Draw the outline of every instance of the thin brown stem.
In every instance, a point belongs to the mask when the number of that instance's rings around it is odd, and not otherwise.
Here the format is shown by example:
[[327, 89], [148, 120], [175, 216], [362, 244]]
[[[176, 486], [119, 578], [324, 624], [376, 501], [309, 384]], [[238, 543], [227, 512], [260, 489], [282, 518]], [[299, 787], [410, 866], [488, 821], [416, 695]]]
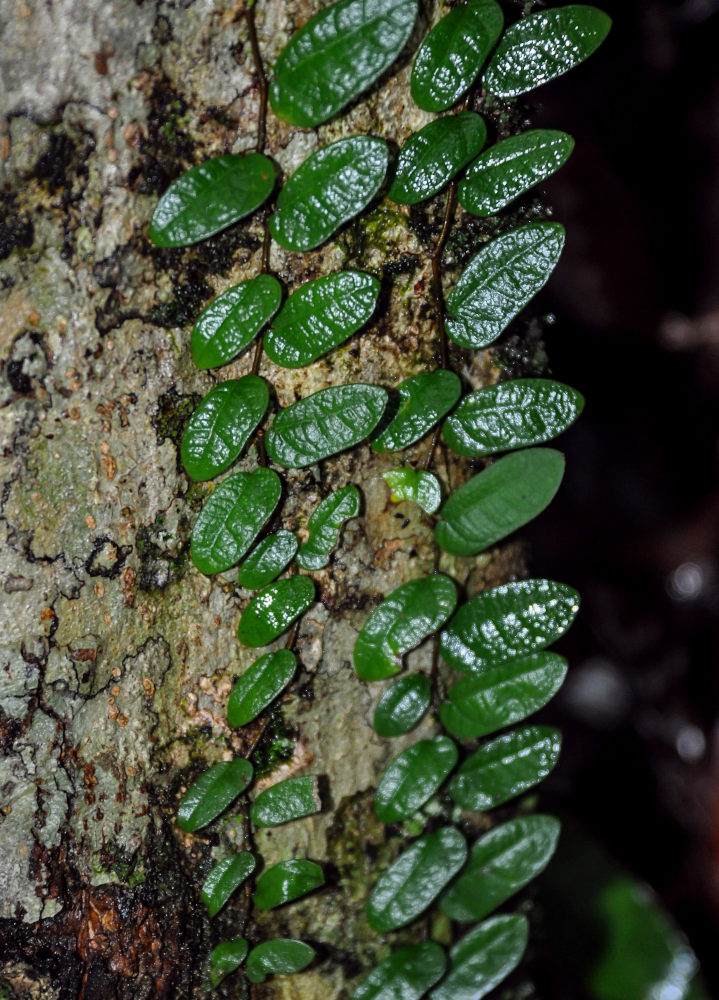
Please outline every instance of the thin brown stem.
[[265, 147], [268, 92], [268, 88], [257, 37], [253, 4], [246, 9], [245, 15], [252, 55], [258, 79], [258, 85], [260, 100], [257, 131], [256, 149], [258, 153], [262, 153]]

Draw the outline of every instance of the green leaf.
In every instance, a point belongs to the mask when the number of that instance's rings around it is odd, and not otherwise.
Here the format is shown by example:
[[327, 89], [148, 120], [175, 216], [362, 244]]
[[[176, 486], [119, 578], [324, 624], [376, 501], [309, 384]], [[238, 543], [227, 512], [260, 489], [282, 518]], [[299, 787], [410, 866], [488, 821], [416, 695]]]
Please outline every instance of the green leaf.
[[434, 119], [410, 137], [400, 151], [395, 176], [387, 196], [394, 201], [403, 204], [416, 204], [431, 197], [445, 187], [458, 172], [475, 158], [484, 145], [486, 138], [486, 127], [482, 118], [474, 112], [464, 111], [457, 114]]
[[352, 1000], [420, 1000], [429, 988], [436, 983], [443, 974], [446, 966], [446, 955], [441, 946], [430, 941], [400, 948], [395, 951], [368, 974], [352, 995]]
[[415, 673], [400, 678], [386, 689], [378, 703], [374, 713], [373, 723], [375, 730], [381, 737], [390, 738], [405, 734], [413, 729], [425, 714], [429, 706], [431, 698], [431, 681], [425, 674]]
[[559, 451], [547, 448], [534, 448], [510, 454], [500, 459], [469, 480], [447, 500], [440, 511], [440, 521], [435, 528], [435, 538], [440, 547], [451, 554], [463, 556], [473, 555], [489, 547], [526, 524], [543, 511], [555, 496], [564, 474], [564, 457]]
[[521, 310], [547, 282], [558, 261], [564, 245], [565, 233], [561, 224], [541, 222], [520, 226], [494, 239], [475, 255], [463, 272], [447, 299], [446, 307], [451, 318], [446, 323], [449, 336], [460, 346], [473, 349], [486, 347], [494, 341]]
[[182, 441], [181, 452], [183, 464], [188, 474], [196, 481], [206, 481], [224, 471], [239, 455], [246, 442], [266, 411], [269, 401], [269, 392], [266, 382], [258, 376], [250, 374], [239, 379], [225, 381], [213, 389], [205, 396], [191, 416]]
[[230, 857], [225, 858], [213, 867], [202, 886], [201, 895], [211, 918], [217, 914], [233, 893], [254, 871], [256, 862], [252, 854], [246, 851], [242, 851]]
[[359, 677], [364, 680], [381, 680], [400, 672], [402, 656], [443, 625], [456, 607], [457, 594], [455, 584], [447, 577], [439, 573], [413, 580], [397, 588], [371, 613], [360, 632], [354, 646], [354, 666]]
[[415, 21], [417, 10], [417, 0], [341, 0], [320, 10], [295, 34], [281, 53], [274, 70], [274, 80], [270, 89], [270, 103], [279, 117], [295, 125], [313, 127], [331, 118], [372, 84], [396, 59], [408, 39]]
[[461, 394], [461, 383], [457, 375], [452, 372], [440, 369], [434, 372], [426, 372], [406, 379], [397, 387], [400, 397], [400, 406], [392, 421], [372, 443], [372, 449], [382, 452], [392, 452], [405, 449], [425, 435], [455, 405]]
[[387, 144], [381, 139], [364, 134], [336, 141], [312, 154], [291, 176], [278, 195], [276, 212], [270, 217], [269, 224], [272, 235], [279, 244], [287, 249], [299, 252], [308, 251], [322, 244], [343, 224], [363, 210], [381, 187], [387, 171], [389, 156]]
[[531, 90], [567, 72], [592, 54], [605, 39], [611, 27], [611, 20], [607, 14], [596, 8], [584, 5], [571, 5], [539, 12], [517, 22], [505, 32], [484, 76], [483, 83], [490, 92], [500, 97], [514, 97]]
[[208, 575], [229, 569], [247, 552], [280, 500], [282, 485], [279, 475], [271, 470], [259, 467], [252, 473], [240, 472], [224, 480], [207, 498], [193, 528], [191, 544], [192, 561], [201, 572]]
[[174, 181], [160, 199], [154, 211], [149, 231], [150, 240], [158, 247], [178, 247], [193, 244], [218, 232], [253, 212], [267, 200], [275, 185], [275, 169], [271, 160], [255, 151], [241, 155], [222, 155], [191, 168]]
[[249, 945], [244, 937], [222, 942], [213, 949], [209, 958], [211, 985], [214, 990], [230, 973], [235, 971], [242, 963], [248, 951]]
[[253, 895], [253, 902], [259, 909], [268, 910], [296, 899], [316, 889], [324, 884], [324, 875], [321, 867], [313, 862], [302, 859], [279, 862], [265, 870], [258, 880], [256, 889]]
[[424, 110], [436, 112], [445, 110], [453, 105], [473, 84], [502, 30], [504, 20], [502, 10], [494, 0], [470, 0], [467, 4], [453, 9], [436, 24], [424, 41], [415, 58], [411, 76], [411, 94], [416, 104]]
[[328, 564], [330, 551], [338, 544], [340, 530], [345, 520], [358, 516], [360, 509], [360, 495], [356, 486], [348, 485], [337, 490], [321, 501], [309, 519], [308, 524], [309, 538], [300, 548], [296, 561], [301, 568], [312, 571], [319, 570]]
[[227, 709], [228, 722], [233, 728], [246, 725], [259, 715], [284, 689], [293, 677], [296, 667], [296, 657], [290, 650], [282, 649], [266, 654], [255, 660], [236, 683], [229, 698]]
[[521, 890], [545, 869], [556, 850], [560, 831], [560, 823], [555, 817], [546, 815], [530, 815], [511, 820], [491, 830], [473, 845], [467, 865], [440, 900], [440, 910], [452, 919], [463, 922], [471, 922], [481, 920], [517, 892]]
[[467, 856], [466, 840], [455, 827], [446, 826], [434, 832], [420, 837], [383, 872], [371, 893], [367, 907], [368, 922], [373, 929], [382, 933], [404, 926], [421, 914], [434, 900], [463, 865]]
[[313, 776], [302, 776], [285, 779], [262, 791], [253, 802], [250, 811], [251, 820], [256, 825], [262, 827], [272, 827], [319, 812], [321, 807], [317, 786], [317, 778]]
[[478, 216], [488, 216], [496, 213], [527, 191], [557, 171], [568, 159], [574, 147], [574, 139], [564, 132], [546, 129], [538, 129], [511, 136], [488, 149], [471, 164], [458, 188], [458, 201], [464, 209]]
[[561, 383], [546, 379], [515, 379], [474, 392], [465, 397], [455, 411], [444, 423], [442, 436], [451, 449], [462, 455], [476, 457], [538, 444], [556, 437], [569, 427], [582, 411], [585, 401], [579, 392]]
[[317, 462], [357, 444], [371, 433], [382, 417], [387, 403], [387, 391], [377, 386], [355, 383], [323, 389], [285, 408], [278, 413], [267, 435], [266, 441], [267, 453], [273, 461], [285, 467], [300, 468]]
[[564, 634], [571, 625], [579, 609], [579, 594], [569, 586], [544, 579], [529, 579], [499, 586], [476, 596], [459, 609], [440, 636], [440, 652], [447, 663], [458, 671], [483, 671], [503, 661], [510, 660], [543, 649]]
[[292, 532], [281, 530], [273, 534], [269, 535], [260, 542], [247, 557], [240, 568], [238, 576], [238, 584], [247, 589], [259, 589], [272, 582], [294, 557], [298, 548], [298, 543], [296, 537]]
[[558, 730], [544, 726], [531, 726], [511, 731], [484, 744], [468, 758], [464, 762], [449, 784], [449, 794], [462, 808], [480, 811], [491, 809], [521, 794], [544, 779], [556, 765], [561, 747], [561, 736]]
[[235, 758], [229, 761], [221, 761], [213, 765], [196, 779], [185, 794], [178, 809], [178, 825], [187, 832], [193, 832], [207, 825], [224, 811], [246, 788], [252, 779], [253, 769], [249, 761], [239, 758]]
[[490, 668], [479, 674], [463, 678], [449, 690], [449, 700], [440, 704], [439, 717], [444, 727], [459, 740], [475, 739], [520, 721], [542, 708], [558, 691], [566, 677], [567, 665], [565, 658], [550, 652], [542, 652]]
[[238, 640], [248, 647], [259, 647], [267, 645], [289, 628], [294, 621], [309, 608], [315, 598], [315, 584], [309, 577], [298, 575], [277, 582], [269, 586], [254, 597], [249, 603], [242, 614], [238, 630]]
[[251, 950], [247, 960], [247, 978], [254, 983], [263, 983], [269, 974], [286, 974], [298, 972], [305, 968], [315, 958], [315, 952], [313, 948], [302, 941], [291, 939], [275, 939], [259, 944]]
[[407, 467], [388, 471], [382, 474], [390, 489], [390, 495], [392, 502], [397, 503], [407, 500], [414, 502], [427, 513], [434, 513], [438, 508], [441, 502], [441, 487], [439, 481], [431, 472], [419, 471]]
[[201, 313], [193, 328], [191, 338], [191, 350], [194, 363], [200, 369], [214, 368], [230, 361], [248, 344], [279, 309], [283, 291], [277, 279], [268, 274], [259, 274], [255, 278], [244, 281], [220, 294]]
[[502, 915], [489, 919], [470, 931], [450, 951], [450, 967], [448, 975], [429, 995], [429, 1000], [481, 1000], [506, 978], [520, 962], [528, 941], [528, 921], [523, 915]]
[[411, 816], [434, 795], [456, 764], [458, 757], [457, 747], [450, 738], [439, 736], [433, 739], [422, 740], [403, 751], [392, 760], [381, 778], [374, 797], [374, 812], [383, 823], [395, 823]]

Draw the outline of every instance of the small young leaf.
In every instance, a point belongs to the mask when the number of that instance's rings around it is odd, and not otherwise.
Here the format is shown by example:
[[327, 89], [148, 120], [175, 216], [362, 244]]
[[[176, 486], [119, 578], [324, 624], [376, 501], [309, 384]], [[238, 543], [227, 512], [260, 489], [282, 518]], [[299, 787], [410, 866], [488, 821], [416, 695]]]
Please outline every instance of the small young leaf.
[[249, 945], [245, 938], [239, 938], [222, 942], [214, 948], [210, 954], [209, 960], [211, 984], [214, 990], [230, 973], [235, 971], [242, 963], [248, 952]]
[[482, 118], [474, 112], [464, 111], [457, 114], [434, 119], [409, 138], [399, 153], [395, 177], [388, 193], [389, 198], [400, 204], [416, 204], [431, 197], [445, 187], [457, 173], [478, 155], [486, 140], [486, 127]]
[[592, 54], [605, 39], [611, 27], [611, 20], [606, 13], [594, 7], [583, 5], [570, 5], [565, 7], [538, 12], [517, 22], [508, 29], [501, 40], [484, 76], [483, 83], [490, 92], [500, 97], [514, 97], [531, 90], [567, 72]]
[[296, 667], [296, 657], [290, 650], [282, 649], [263, 655], [253, 662], [234, 686], [228, 702], [227, 711], [228, 722], [233, 728], [246, 725], [260, 714], [284, 689], [293, 677]]
[[455, 766], [458, 758], [457, 747], [451, 739], [441, 736], [432, 739], [421, 740], [396, 756], [386, 769], [379, 783], [374, 798], [374, 812], [383, 823], [395, 823], [411, 816], [435, 793]]
[[202, 886], [201, 895], [211, 918], [215, 916], [224, 905], [233, 893], [254, 871], [256, 862], [254, 856], [245, 850], [219, 862], [210, 872]]
[[261, 792], [252, 804], [250, 811], [251, 820], [256, 825], [262, 827], [271, 827], [313, 814], [321, 810], [321, 804], [317, 788], [317, 778], [312, 776], [303, 776], [284, 779]]
[[385, 430], [372, 441], [372, 447], [375, 451], [388, 452], [403, 450], [421, 438], [447, 413], [451, 410], [461, 395], [461, 383], [457, 375], [452, 372], [440, 369], [434, 372], [426, 372], [406, 379], [397, 387], [401, 400], [399, 409]]
[[258, 467], [253, 473], [239, 472], [223, 481], [206, 500], [193, 528], [191, 544], [191, 554], [193, 562], [200, 571], [207, 575], [224, 571], [236, 564], [250, 547], [280, 500], [282, 485], [280, 478], [274, 471]]
[[351, 1000], [420, 1000], [431, 986], [438, 981], [445, 971], [446, 963], [446, 956], [442, 946], [430, 941], [400, 948], [395, 951], [368, 974], [353, 994]]
[[254, 597], [243, 611], [238, 630], [238, 640], [248, 647], [259, 647], [267, 645], [284, 632], [302, 614], [310, 607], [315, 597], [315, 584], [309, 577], [298, 575], [277, 582], [269, 586]]
[[455, 827], [445, 826], [434, 832], [420, 837], [383, 872], [371, 893], [367, 907], [367, 919], [373, 929], [382, 933], [404, 926], [421, 914], [435, 899], [466, 861], [467, 849], [465, 838]]
[[469, 556], [482, 551], [528, 523], [546, 508], [556, 494], [564, 473], [564, 457], [559, 451], [547, 448], [535, 448], [508, 454], [469, 480], [452, 495], [443, 506], [439, 515], [441, 519], [435, 529], [435, 538], [442, 549], [454, 555]]
[[221, 473], [236, 459], [265, 412], [269, 402], [269, 391], [266, 382], [258, 376], [250, 374], [239, 379], [225, 381], [213, 389], [205, 396], [191, 416], [182, 441], [181, 452], [183, 465], [191, 478], [197, 481], [206, 481]]
[[401, 658], [430, 634], [440, 628], [453, 612], [457, 598], [456, 586], [448, 577], [439, 573], [413, 580], [397, 588], [371, 613], [360, 632], [354, 646], [354, 665], [359, 678], [369, 681], [387, 678], [401, 671]]
[[475, 843], [471, 849], [468, 864], [440, 900], [440, 910], [452, 919], [463, 922], [480, 921], [514, 894], [522, 889], [546, 868], [556, 849], [560, 831], [560, 823], [555, 817], [546, 815], [530, 815], [511, 820], [491, 830]]
[[363, 210], [376, 194], [383, 182], [387, 171], [389, 156], [387, 144], [381, 139], [365, 135], [359, 135], [334, 142], [309, 156], [292, 175], [281, 190], [277, 199], [277, 209], [268, 222], [274, 240], [287, 249], [302, 253], [323, 244], [340, 226]]
[[514, 914], [492, 917], [473, 929], [450, 949], [450, 966], [448, 975], [429, 995], [429, 1000], [481, 1000], [506, 978], [519, 963], [526, 948], [529, 929], [526, 917]]
[[544, 779], [556, 765], [561, 747], [561, 736], [558, 730], [543, 725], [513, 730], [484, 744], [466, 759], [449, 785], [449, 794], [463, 808], [478, 811], [489, 810], [521, 794]]
[[473, 349], [486, 347], [494, 341], [521, 310], [546, 283], [557, 264], [564, 244], [565, 234], [562, 226], [555, 223], [530, 223], [516, 228], [494, 239], [476, 254], [465, 269], [447, 299], [447, 310], [451, 318], [446, 323], [449, 336], [460, 346]]
[[187, 832], [193, 832], [208, 824], [223, 812], [246, 788], [252, 779], [253, 769], [249, 761], [239, 758], [235, 758], [229, 761], [222, 761], [213, 765], [196, 779], [185, 794], [178, 809], [178, 825]]
[[194, 363], [200, 369], [214, 368], [230, 361], [248, 344], [272, 317], [280, 306], [282, 295], [282, 289], [277, 279], [268, 274], [259, 274], [255, 278], [244, 281], [216, 297], [201, 313], [193, 328], [191, 338], [191, 350]]
[[324, 884], [324, 874], [320, 866], [308, 860], [298, 859], [278, 863], [264, 871], [257, 882], [257, 887], [253, 895], [253, 902], [260, 910], [268, 910], [296, 899], [316, 889]]
[[174, 181], [160, 199], [154, 211], [149, 232], [150, 239], [157, 247], [178, 247], [193, 244], [218, 232], [253, 212], [267, 200], [275, 185], [275, 169], [271, 160], [255, 151], [241, 155], [222, 155], [191, 168]]
[[340, 529], [345, 520], [358, 516], [360, 509], [360, 495], [356, 486], [348, 485], [337, 490], [322, 500], [308, 520], [309, 539], [300, 548], [296, 561], [300, 567], [309, 571], [316, 571], [327, 565], [330, 553], [338, 542]]
[[431, 698], [431, 681], [425, 674], [416, 673], [400, 678], [386, 689], [376, 707], [373, 720], [374, 729], [381, 737], [390, 738], [405, 734], [417, 725], [428, 709]]
[[286, 974], [298, 972], [305, 968], [315, 958], [315, 952], [313, 948], [302, 941], [291, 939], [273, 939], [261, 943], [252, 949], [249, 954], [246, 967], [247, 977], [252, 983], [262, 983], [271, 974]]
[[580, 393], [566, 385], [547, 379], [515, 379], [474, 392], [465, 397], [455, 411], [443, 424], [443, 438], [450, 447], [459, 454], [471, 457], [483, 456], [541, 443], [557, 436], [569, 427], [583, 410], [584, 400]]
[[441, 489], [438, 479], [431, 473], [417, 470], [407, 467], [393, 470], [383, 473], [383, 477], [390, 488], [390, 495], [392, 502], [397, 503], [407, 500], [414, 502], [427, 513], [434, 513], [438, 508], [441, 502]]
[[270, 89], [270, 102], [277, 115], [292, 124], [311, 128], [329, 119], [370, 86], [393, 63], [408, 39], [415, 21], [417, 10], [417, 0], [340, 0], [318, 11], [295, 35], [281, 53], [274, 69], [274, 80]]
[[377, 386], [355, 383], [322, 389], [278, 412], [266, 438], [267, 453], [274, 462], [285, 467], [301, 468], [338, 453], [357, 444], [371, 433], [382, 417], [387, 403], [387, 391]]
[[500, 6], [493, 0], [470, 0], [466, 4], [453, 9], [437, 23], [422, 44], [415, 58], [411, 76], [411, 94], [417, 105], [427, 111], [439, 112], [451, 107], [474, 82], [502, 30], [504, 18]]
[[456, 670], [479, 672], [504, 661], [514, 659], [542, 649], [563, 635], [571, 625], [579, 609], [579, 595], [572, 587], [544, 579], [531, 579], [502, 585], [477, 595], [459, 609], [440, 636], [440, 651], [446, 662]]
[[247, 557], [240, 568], [238, 576], [238, 584], [247, 589], [260, 589], [273, 581], [295, 556], [298, 548], [298, 543], [296, 537], [292, 532], [281, 530], [273, 534], [269, 535], [260, 542]]

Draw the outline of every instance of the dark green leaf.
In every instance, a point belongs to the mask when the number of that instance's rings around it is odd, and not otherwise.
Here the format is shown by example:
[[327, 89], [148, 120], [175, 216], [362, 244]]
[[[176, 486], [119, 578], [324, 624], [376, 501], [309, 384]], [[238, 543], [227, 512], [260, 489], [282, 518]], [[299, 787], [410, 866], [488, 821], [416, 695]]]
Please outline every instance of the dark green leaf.
[[202, 898], [207, 908], [210, 918], [214, 917], [224, 905], [239, 885], [243, 883], [255, 869], [255, 859], [252, 854], [246, 851], [242, 851], [221, 861], [214, 867], [206, 878], [201, 891]]
[[239, 561], [252, 544], [280, 500], [282, 484], [279, 476], [271, 470], [259, 467], [253, 473], [239, 472], [223, 481], [206, 500], [193, 528], [191, 546], [191, 554], [194, 564], [202, 573], [211, 574], [227, 570]]
[[238, 630], [238, 637], [240, 642], [249, 647], [258, 647], [266, 645], [283, 633], [313, 603], [315, 596], [315, 586], [313, 581], [305, 576], [298, 575], [277, 582], [269, 586], [254, 597], [243, 611]]
[[302, 776], [282, 780], [261, 792], [251, 806], [250, 814], [253, 824], [262, 827], [269, 827], [279, 825], [320, 811], [321, 807], [317, 786], [317, 778], [312, 776]]
[[274, 80], [270, 89], [270, 102], [279, 117], [295, 125], [313, 127], [329, 119], [370, 86], [396, 59], [408, 39], [415, 21], [417, 9], [416, 0], [341, 0], [318, 11], [293, 37], [281, 53], [274, 70]]
[[368, 921], [373, 929], [382, 933], [401, 927], [411, 922], [427, 908], [464, 864], [467, 856], [466, 840], [456, 828], [447, 826], [433, 833], [422, 836], [400, 855], [380, 877], [370, 896], [367, 907]]
[[454, 801], [464, 808], [479, 811], [491, 809], [521, 794], [544, 779], [556, 765], [561, 747], [561, 736], [558, 730], [544, 726], [532, 726], [513, 730], [484, 744], [464, 761], [455, 777], [450, 782], [449, 791]]
[[313, 959], [315, 955], [314, 949], [302, 941], [291, 939], [274, 939], [269, 941], [263, 942], [252, 949], [247, 960], [247, 978], [254, 983], [263, 983], [269, 974], [286, 974], [298, 972], [305, 968]]
[[517, 22], [505, 32], [482, 80], [489, 91], [500, 97], [514, 97], [533, 89], [561, 75], [580, 63], [594, 52], [607, 36], [612, 22], [606, 13], [594, 7], [583, 5], [571, 5], [539, 12]]
[[380, 387], [359, 383], [354, 383], [320, 390], [280, 411], [268, 433], [266, 440], [267, 452], [272, 460], [283, 466], [298, 468], [312, 464], [355, 445], [368, 436], [380, 421], [387, 403], [387, 392]]
[[209, 957], [211, 984], [214, 990], [228, 975], [236, 970], [242, 963], [248, 951], [249, 945], [243, 937], [222, 942], [213, 949]]
[[418, 106], [428, 111], [439, 112], [451, 107], [474, 82], [502, 30], [503, 14], [498, 4], [492, 0], [470, 0], [467, 4], [453, 9], [437, 23], [424, 41], [415, 58], [411, 78], [411, 94]]
[[400, 678], [386, 689], [376, 707], [373, 722], [374, 727], [379, 736], [386, 738], [395, 737], [409, 732], [421, 719], [429, 707], [431, 696], [431, 681], [425, 674], [416, 673]]
[[309, 519], [308, 523], [309, 539], [300, 548], [296, 561], [301, 568], [312, 571], [318, 570], [327, 565], [330, 553], [338, 542], [340, 530], [344, 521], [357, 516], [360, 510], [360, 493], [354, 485], [348, 485], [337, 490], [321, 501]]
[[415, 503], [428, 513], [434, 513], [438, 508], [441, 502], [441, 488], [438, 480], [432, 473], [419, 471], [407, 467], [383, 472], [383, 477], [390, 488], [390, 496], [392, 501], [396, 503], [408, 500]]
[[278, 863], [264, 871], [257, 883], [257, 887], [253, 895], [253, 902], [259, 909], [267, 910], [296, 899], [310, 892], [324, 884], [324, 876], [321, 867], [313, 862], [301, 858]]
[[193, 832], [208, 824], [223, 812], [246, 788], [252, 779], [253, 769], [249, 761], [239, 758], [235, 758], [229, 761], [222, 761], [213, 765], [196, 779], [185, 794], [178, 809], [178, 825], [187, 832]]
[[177, 247], [193, 244], [220, 231], [256, 210], [267, 200], [275, 185], [275, 168], [268, 158], [255, 151], [241, 155], [226, 154], [206, 161], [188, 170], [173, 182], [161, 198], [154, 211], [149, 232], [150, 239], [155, 245], [163, 247]]
[[395, 951], [367, 975], [352, 996], [352, 1000], [419, 1000], [426, 992], [443, 975], [446, 965], [446, 955], [441, 946], [433, 942], [424, 942], [420, 944], [406, 946]]
[[232, 360], [249, 343], [276, 312], [281, 303], [282, 289], [277, 279], [268, 274], [261, 274], [229, 289], [213, 300], [201, 313], [193, 328], [191, 338], [191, 351], [195, 365], [202, 370], [222, 365]]
[[395, 823], [411, 816], [436, 792], [457, 763], [458, 755], [457, 747], [451, 739], [441, 736], [432, 739], [421, 740], [396, 756], [386, 769], [379, 783], [374, 798], [374, 812], [383, 823]]
[[447, 663], [459, 671], [483, 671], [503, 661], [512, 659], [543, 649], [564, 634], [571, 625], [579, 609], [579, 595], [572, 587], [544, 579], [532, 579], [507, 584], [492, 589], [475, 597], [461, 607], [440, 636], [440, 651]]
[[401, 671], [401, 658], [430, 634], [440, 628], [453, 612], [457, 598], [456, 587], [448, 577], [440, 574], [414, 579], [393, 591], [370, 615], [359, 634], [354, 647], [354, 665], [359, 677], [365, 680], [382, 680]]
[[382, 140], [372, 136], [360, 135], [336, 141], [312, 154], [292, 175], [279, 193], [276, 212], [270, 217], [269, 224], [272, 235], [281, 246], [299, 252], [311, 250], [323, 243], [344, 223], [362, 211], [375, 195], [384, 181], [389, 159], [387, 144]]
[[401, 401], [398, 411], [388, 426], [372, 443], [372, 449], [382, 452], [392, 452], [405, 449], [421, 438], [447, 413], [451, 410], [461, 395], [461, 383], [457, 375], [452, 372], [440, 369], [434, 372], [427, 372], [408, 378], [397, 386]]
[[269, 392], [266, 382], [258, 376], [250, 374], [239, 379], [225, 381], [210, 391], [200, 403], [192, 415], [183, 437], [181, 450], [183, 465], [190, 476], [196, 481], [207, 481], [222, 472], [236, 459], [265, 412], [269, 401]]
[[253, 662], [234, 686], [228, 702], [227, 711], [228, 722], [233, 728], [246, 725], [260, 714], [284, 689], [293, 677], [296, 667], [296, 657], [290, 650], [282, 649], [263, 655]]
[[528, 921], [523, 915], [502, 915], [489, 919], [470, 931], [450, 950], [450, 967], [448, 975], [429, 995], [429, 1000], [481, 1000], [506, 978], [518, 964], [526, 948], [528, 937]]
[[441, 519], [435, 529], [435, 538], [442, 549], [454, 555], [469, 556], [482, 551], [528, 523], [546, 508], [556, 494], [564, 473], [564, 457], [559, 451], [547, 448], [534, 448], [510, 454], [500, 459], [469, 480], [446, 501], [439, 514]]
[[559, 259], [564, 243], [565, 235], [563, 227], [559, 223], [529, 223], [516, 228], [493, 240], [476, 255], [465, 269], [447, 299], [447, 310], [451, 318], [447, 322], [448, 335], [460, 346], [473, 349], [486, 347], [496, 339], [519, 312], [547, 282]]
[[272, 582], [289, 563], [297, 552], [298, 544], [296, 537], [292, 532], [281, 530], [264, 538], [247, 557], [239, 570], [238, 581], [239, 585], [248, 589], [259, 589]]
[[410, 137], [400, 151], [394, 180], [388, 193], [389, 198], [398, 203], [407, 204], [416, 204], [431, 197], [445, 187], [458, 172], [477, 156], [486, 141], [486, 127], [482, 118], [474, 112], [464, 111], [457, 114], [434, 119]]

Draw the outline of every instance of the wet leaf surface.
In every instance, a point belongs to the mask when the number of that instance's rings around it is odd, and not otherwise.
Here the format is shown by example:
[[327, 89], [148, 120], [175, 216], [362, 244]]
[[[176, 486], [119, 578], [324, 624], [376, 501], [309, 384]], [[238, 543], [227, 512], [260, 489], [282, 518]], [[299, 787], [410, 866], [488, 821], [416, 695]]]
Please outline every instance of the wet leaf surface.
[[259, 878], [253, 897], [254, 905], [263, 910], [271, 909], [303, 896], [324, 884], [324, 875], [321, 867], [313, 862], [301, 858], [278, 863], [265, 870]]
[[230, 725], [236, 727], [246, 725], [259, 715], [285, 688], [292, 678], [296, 669], [296, 657], [290, 650], [282, 649], [264, 655], [255, 660], [236, 683], [228, 700], [227, 718]]
[[253, 769], [249, 761], [239, 758], [228, 761], [221, 761], [213, 765], [196, 779], [185, 794], [178, 809], [178, 825], [187, 832], [193, 832], [207, 825], [224, 811], [246, 788], [252, 779]]
[[374, 812], [383, 823], [395, 823], [411, 816], [434, 795], [458, 761], [458, 750], [453, 741], [446, 737], [440, 736], [433, 739], [422, 740], [408, 748], [392, 760], [380, 780], [374, 798]]
[[278, 310], [282, 299], [282, 289], [277, 279], [267, 274], [260, 274], [227, 290], [215, 298], [202, 312], [193, 327], [191, 338], [191, 350], [194, 363], [200, 369], [207, 369], [226, 364], [248, 345]]
[[346, 520], [358, 516], [360, 509], [360, 491], [353, 485], [348, 485], [337, 490], [321, 501], [317, 508], [308, 520], [309, 540], [301, 546], [296, 560], [300, 567], [309, 571], [319, 570], [328, 564], [331, 551], [338, 543], [340, 529]]
[[291, 939], [275, 939], [260, 943], [250, 951], [247, 961], [247, 978], [254, 983], [262, 983], [270, 974], [288, 974], [298, 972], [305, 968], [315, 957], [314, 949], [302, 941]]
[[211, 919], [216, 915], [234, 892], [254, 871], [256, 862], [254, 856], [245, 850], [224, 859], [214, 866], [203, 884], [201, 894]]
[[431, 695], [431, 681], [425, 674], [417, 673], [400, 678], [386, 689], [376, 707], [373, 722], [375, 730], [379, 735], [385, 738], [395, 737], [409, 732], [422, 719], [430, 705]]
[[503, 915], [491, 918], [472, 930], [453, 946], [450, 952], [450, 965], [448, 975], [429, 995], [430, 1000], [481, 1000], [506, 978], [519, 963], [527, 945], [529, 928], [525, 916]]
[[400, 151], [394, 179], [388, 194], [393, 201], [404, 204], [416, 204], [431, 197], [445, 187], [457, 173], [478, 155], [486, 140], [486, 127], [482, 118], [474, 112], [464, 111], [454, 115], [444, 116], [430, 122], [410, 137]]
[[261, 647], [271, 642], [289, 628], [294, 621], [309, 608], [315, 598], [315, 584], [308, 576], [295, 576], [271, 584], [252, 599], [243, 612], [238, 629], [238, 637], [240, 642], [249, 647]]
[[421, 438], [444, 416], [449, 412], [461, 396], [461, 382], [455, 373], [441, 369], [434, 372], [427, 372], [408, 378], [399, 384], [400, 406], [389, 425], [372, 442], [372, 449], [382, 452], [395, 452], [406, 448]]
[[261, 827], [271, 827], [316, 813], [322, 808], [318, 793], [316, 776], [302, 776], [289, 778], [278, 782], [260, 793], [251, 805], [250, 815], [253, 823]]
[[440, 484], [436, 477], [431, 473], [416, 470], [406, 467], [383, 473], [383, 477], [390, 488], [391, 500], [395, 503], [408, 500], [414, 502], [427, 513], [434, 513], [441, 504], [441, 489]]
[[239, 585], [248, 589], [259, 589], [269, 584], [276, 578], [295, 556], [298, 548], [298, 543], [296, 537], [292, 532], [281, 530], [262, 539], [247, 557], [240, 568], [238, 576]]
[[446, 965], [446, 955], [441, 946], [433, 942], [424, 942], [420, 944], [406, 946], [395, 951], [367, 975], [352, 996], [352, 1000], [419, 1000], [425, 993], [443, 975]]

